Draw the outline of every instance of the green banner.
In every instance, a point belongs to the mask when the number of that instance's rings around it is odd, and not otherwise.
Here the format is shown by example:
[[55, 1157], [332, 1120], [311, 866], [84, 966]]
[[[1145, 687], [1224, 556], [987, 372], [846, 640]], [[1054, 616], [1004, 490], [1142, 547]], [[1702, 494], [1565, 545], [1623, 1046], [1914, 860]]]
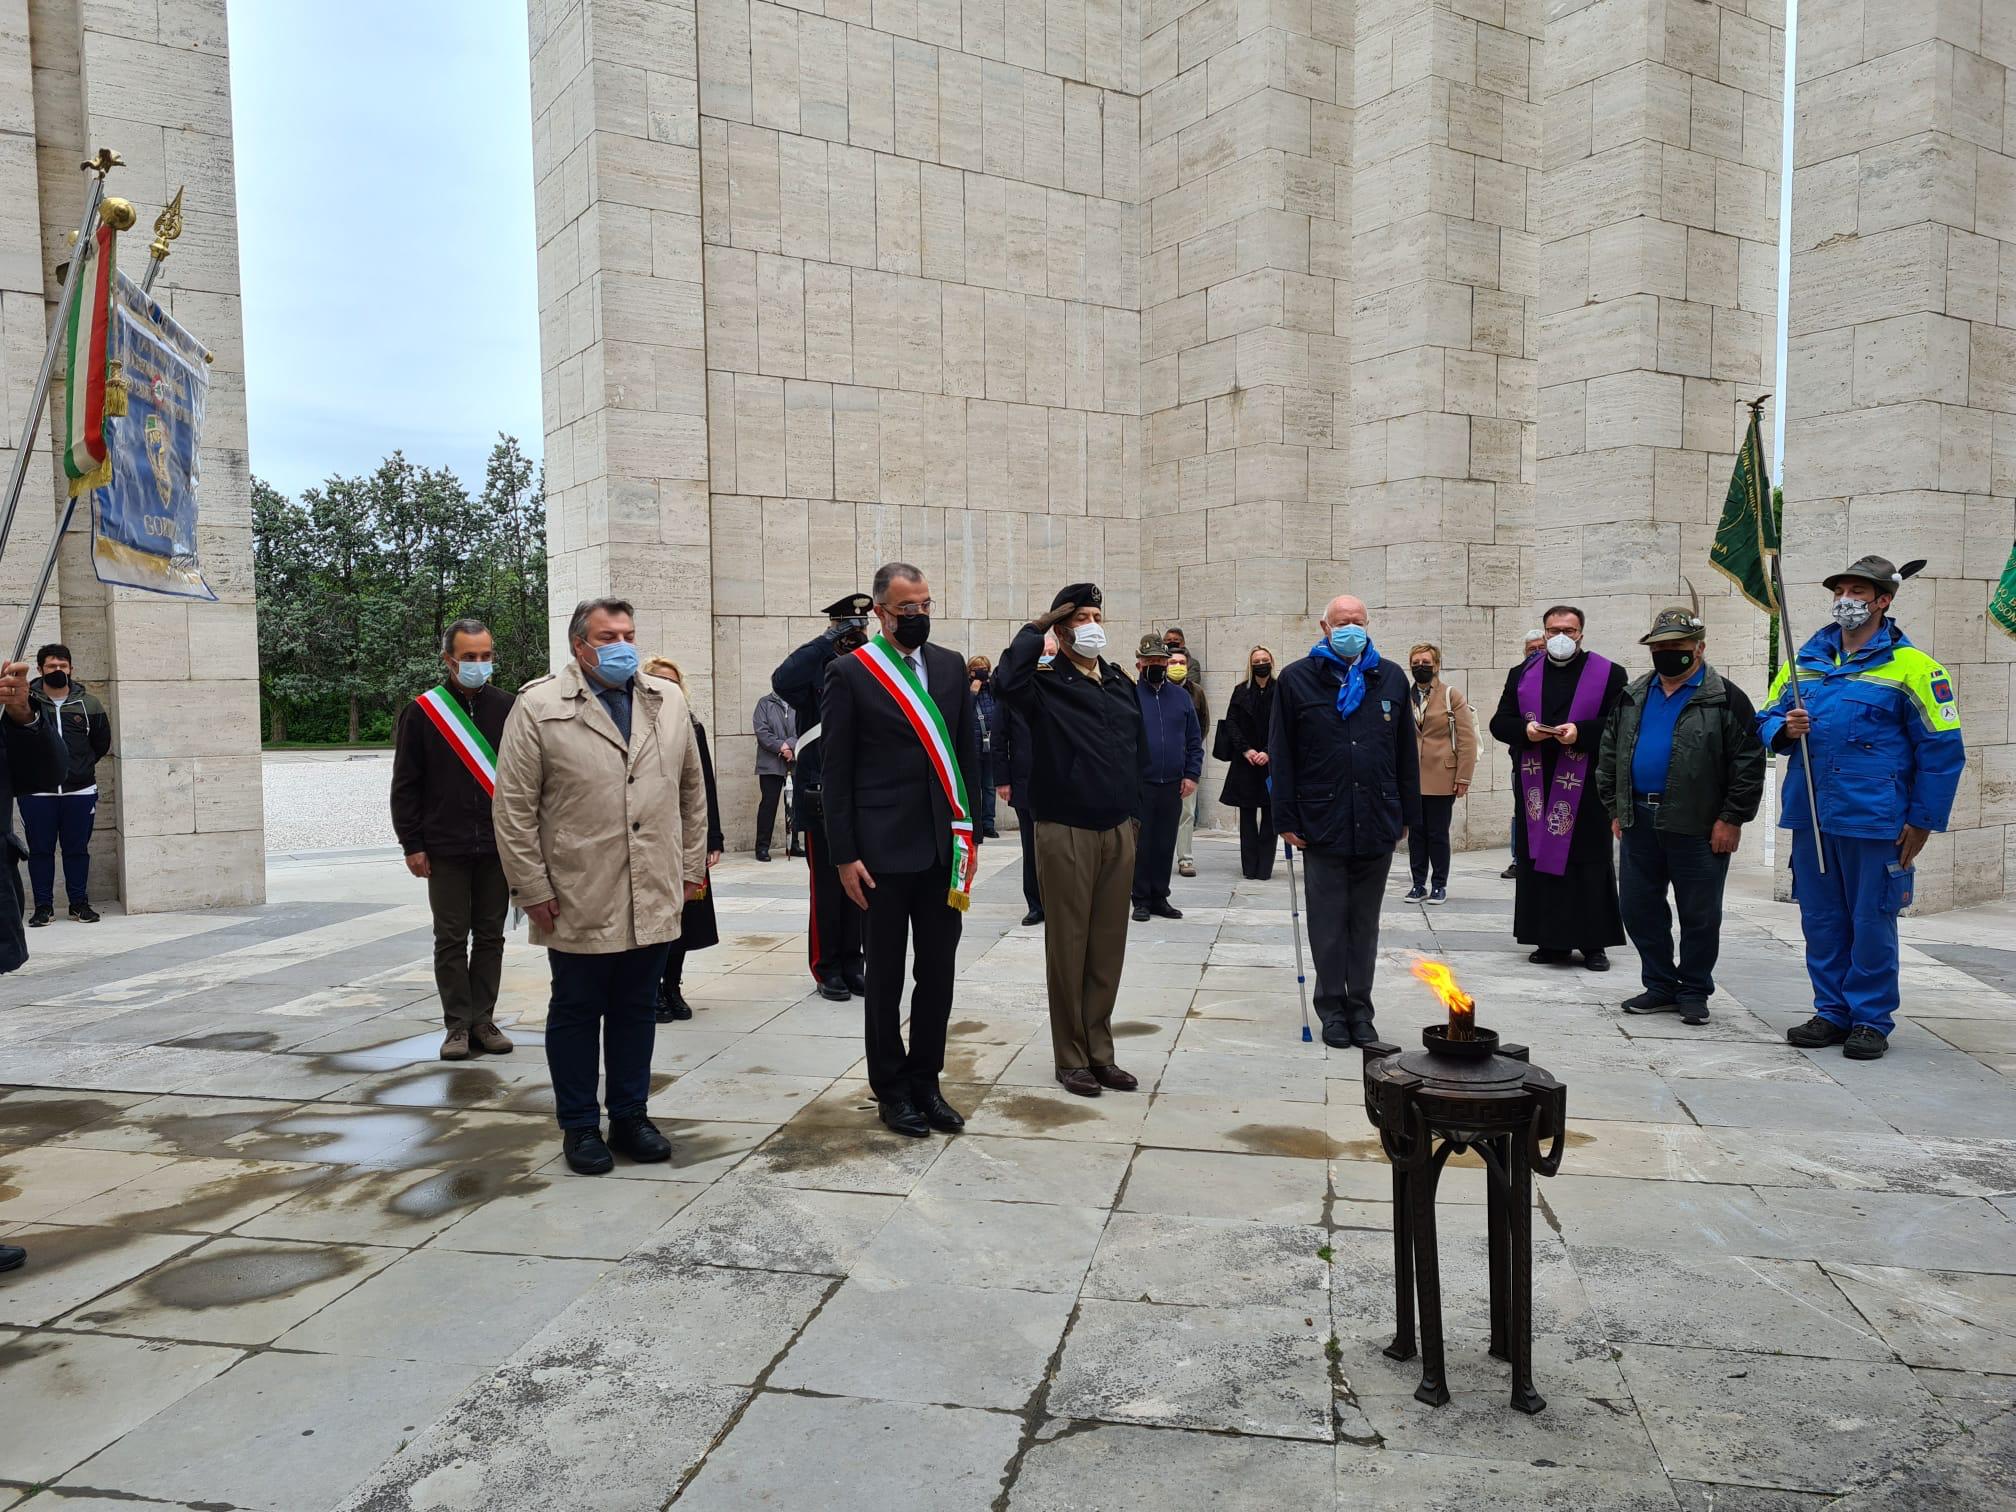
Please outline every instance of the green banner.
[[1989, 607], [1989, 617], [2010, 636], [2016, 636], [2016, 547], [2012, 547], [2012, 551], [1999, 583], [1992, 596]]
[[1761, 405], [1752, 406], [1747, 435], [1735, 463], [1711, 552], [1711, 565], [1730, 579], [1743, 596], [1767, 614], [1776, 614], [1777, 606], [1771, 585], [1771, 566], [1767, 559], [1781, 550], [1777, 527], [1771, 506], [1771, 487], [1761, 433]]

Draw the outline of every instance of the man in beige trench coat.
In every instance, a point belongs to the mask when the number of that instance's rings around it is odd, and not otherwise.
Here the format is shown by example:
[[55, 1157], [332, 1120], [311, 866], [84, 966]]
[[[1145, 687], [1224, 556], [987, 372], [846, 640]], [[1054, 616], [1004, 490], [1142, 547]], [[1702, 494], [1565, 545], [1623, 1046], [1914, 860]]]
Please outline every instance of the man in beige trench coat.
[[[631, 604], [605, 597], [579, 603], [568, 628], [573, 659], [555, 674], [524, 685], [508, 722], [496, 769], [493, 811], [498, 850], [513, 899], [530, 919], [532, 941], [548, 946], [552, 985], [545, 1044], [567, 1164], [579, 1174], [603, 1174], [614, 1165], [610, 1147], [641, 1163], [669, 1160], [671, 1146], [646, 1115], [658, 985], [670, 943], [679, 937], [683, 904], [705, 891], [707, 824], [703, 773], [684, 692], [675, 684], [640, 672]], [[597, 1103], [597, 1062], [605, 1062], [609, 1138], [603, 1141]]]

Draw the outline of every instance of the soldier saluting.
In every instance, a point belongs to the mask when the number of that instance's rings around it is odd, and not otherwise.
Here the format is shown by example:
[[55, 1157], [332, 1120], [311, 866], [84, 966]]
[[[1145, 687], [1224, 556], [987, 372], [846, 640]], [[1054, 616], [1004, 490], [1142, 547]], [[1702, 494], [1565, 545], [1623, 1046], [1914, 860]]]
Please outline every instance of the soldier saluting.
[[774, 671], [770, 687], [794, 711], [798, 733], [794, 748], [794, 822], [802, 827], [810, 877], [809, 964], [821, 997], [834, 1001], [866, 996], [862, 911], [848, 902], [830, 853], [825, 825], [822, 748], [820, 743], [821, 695], [830, 663], [867, 643], [872, 597], [853, 592], [821, 610], [830, 622], [825, 630], [793, 651]]
[[[1916, 858], [1933, 831], [1945, 830], [1966, 758], [1951, 676], [1935, 659], [1912, 644], [1888, 613], [1904, 581], [1925, 566], [1921, 560], [1900, 567], [1871, 554], [1823, 580], [1834, 596], [1830, 623], [1805, 642], [1794, 664], [1782, 666], [1756, 728], [1767, 748], [1788, 752], [1805, 736], [1810, 754], [1787, 763], [1779, 823], [1792, 832], [1793, 891], [1800, 908], [1815, 1009], [1812, 1019], [1787, 1031], [1788, 1042], [1809, 1050], [1840, 1043], [1848, 1058], [1872, 1060], [1884, 1055], [1900, 996], [1897, 914], [1911, 902]], [[1792, 699], [1794, 675], [1804, 708]], [[1818, 869], [1822, 844], [1827, 870]]]

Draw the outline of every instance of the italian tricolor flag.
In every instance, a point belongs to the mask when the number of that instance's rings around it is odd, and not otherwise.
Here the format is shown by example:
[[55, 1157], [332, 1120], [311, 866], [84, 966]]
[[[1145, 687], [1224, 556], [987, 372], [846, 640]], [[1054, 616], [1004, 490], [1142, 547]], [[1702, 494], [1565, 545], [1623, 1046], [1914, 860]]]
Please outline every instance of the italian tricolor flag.
[[108, 351], [116, 235], [114, 228], [101, 222], [91, 239], [79, 248], [87, 263], [67, 319], [64, 460], [71, 498], [110, 484], [111, 463], [106, 434], [106, 400], [109, 359]]

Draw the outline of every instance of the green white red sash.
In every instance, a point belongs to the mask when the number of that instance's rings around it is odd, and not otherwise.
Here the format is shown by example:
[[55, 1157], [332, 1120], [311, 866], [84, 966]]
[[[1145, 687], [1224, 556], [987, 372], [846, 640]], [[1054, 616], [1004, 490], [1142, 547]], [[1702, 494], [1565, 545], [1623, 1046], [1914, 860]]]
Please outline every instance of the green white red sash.
[[951, 808], [952, 869], [948, 905], [962, 912], [968, 909], [977, 860], [973, 825], [964, 782], [946, 725], [931, 696], [899, 650], [880, 634], [851, 653], [893, 698], [925, 749]]
[[486, 795], [494, 797], [495, 767], [496, 758], [494, 749], [463, 706], [442, 686], [438, 686], [416, 699], [419, 708], [468, 769]]
[[73, 254], [85, 260], [77, 292], [69, 310], [66, 334], [67, 379], [65, 384], [63, 460], [71, 498], [111, 483], [110, 455], [106, 438], [108, 358], [112, 282], [115, 260], [116, 232], [111, 225], [101, 222], [88, 242], [81, 244]]

